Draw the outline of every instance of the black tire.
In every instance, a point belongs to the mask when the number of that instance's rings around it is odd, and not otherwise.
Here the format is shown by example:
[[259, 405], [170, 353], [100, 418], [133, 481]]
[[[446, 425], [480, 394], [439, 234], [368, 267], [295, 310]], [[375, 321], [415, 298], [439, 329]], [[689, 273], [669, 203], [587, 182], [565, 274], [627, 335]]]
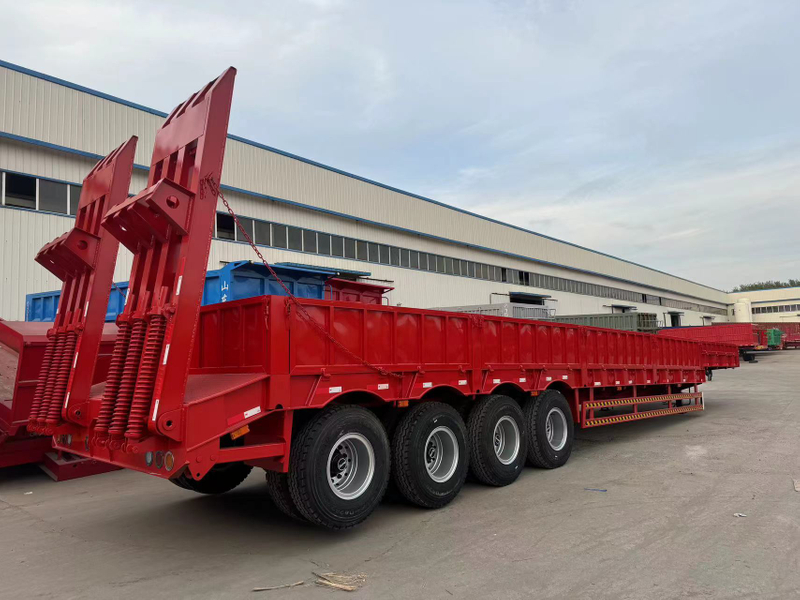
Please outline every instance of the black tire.
[[[326, 528], [337, 530], [353, 527], [367, 519], [381, 501], [388, 483], [390, 460], [388, 439], [384, 428], [379, 419], [369, 411], [359, 406], [337, 406], [323, 410], [306, 424], [293, 441], [288, 479], [291, 496], [298, 511], [309, 521]], [[342, 466], [340, 473], [342, 484], [352, 485], [338, 492], [357, 494], [350, 498], [343, 498], [334, 491], [334, 485], [331, 481], [329, 459]], [[365, 459], [372, 462], [373, 469], [371, 477], [363, 477], [365, 471], [344, 471]], [[347, 457], [359, 452], [368, 453], [370, 449], [373, 456], [360, 455], [348, 462]], [[357, 477], [352, 478], [344, 473], [357, 473]], [[345, 449], [347, 445], [355, 446], [352, 451]]]
[[490, 395], [481, 399], [473, 409], [467, 422], [468, 440], [471, 474], [483, 484], [500, 487], [511, 484], [517, 479], [523, 468], [527, 457], [527, 438], [524, 415], [516, 401], [505, 395]]
[[219, 494], [227, 492], [235, 488], [245, 480], [251, 471], [252, 467], [240, 462], [217, 464], [200, 480], [194, 480], [185, 472], [176, 478], [169, 480], [176, 485], [184, 489], [204, 494]]
[[281, 513], [295, 520], [305, 522], [306, 520], [296, 507], [293, 500], [289, 489], [288, 474], [269, 470], [265, 470], [265, 476], [268, 493], [272, 501]]
[[[574, 439], [574, 424], [571, 410], [565, 397], [558, 390], [547, 390], [538, 396], [532, 397], [527, 400], [523, 408], [528, 438], [528, 461], [532, 466], [549, 469], [557, 468], [565, 464], [569, 458], [572, 450]], [[554, 433], [553, 439], [559, 442], [554, 445], [548, 440], [547, 419], [553, 410], [553, 417], [559, 426], [564, 428], [564, 438]], [[562, 422], [558, 413], [564, 418]]]
[[[401, 495], [410, 502], [423, 508], [440, 508], [452, 501], [463, 487], [468, 470], [468, 453], [466, 429], [462, 418], [455, 409], [445, 403], [429, 401], [416, 405], [404, 415], [397, 427], [392, 442], [392, 468], [394, 482]], [[431, 474], [427, 468], [428, 450], [436, 447], [443, 448], [442, 443], [448, 444], [448, 451], [454, 456], [450, 467], [440, 461], [445, 468], [440, 475]]]

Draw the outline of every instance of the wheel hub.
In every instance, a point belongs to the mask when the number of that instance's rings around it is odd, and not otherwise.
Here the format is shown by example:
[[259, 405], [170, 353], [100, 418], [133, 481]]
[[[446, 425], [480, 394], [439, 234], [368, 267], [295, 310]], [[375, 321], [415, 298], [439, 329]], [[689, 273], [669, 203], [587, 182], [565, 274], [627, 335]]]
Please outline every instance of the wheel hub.
[[424, 449], [425, 466], [429, 476], [437, 483], [442, 483], [450, 479], [458, 466], [459, 454], [458, 444], [455, 435], [450, 428], [441, 426], [434, 429], [428, 436]]
[[338, 440], [329, 453], [328, 462], [328, 480], [330, 487], [336, 496], [345, 500], [352, 500], [362, 495], [371, 482], [374, 474], [375, 464], [374, 451], [372, 445], [366, 437], [357, 433], [351, 433], [343, 436]]
[[503, 416], [496, 423], [493, 434], [493, 442], [495, 454], [500, 462], [505, 465], [511, 464], [517, 458], [520, 447], [520, 437], [519, 428], [516, 422], [508, 416]]
[[556, 451], [562, 450], [567, 443], [568, 429], [566, 418], [563, 412], [558, 408], [553, 407], [548, 413], [545, 424], [546, 439], [551, 448]]

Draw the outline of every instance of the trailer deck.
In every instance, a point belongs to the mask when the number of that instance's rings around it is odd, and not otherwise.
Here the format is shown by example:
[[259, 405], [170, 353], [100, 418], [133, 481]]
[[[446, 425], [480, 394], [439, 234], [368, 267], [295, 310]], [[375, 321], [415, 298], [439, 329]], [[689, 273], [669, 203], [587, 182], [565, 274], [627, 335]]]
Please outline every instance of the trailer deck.
[[[54, 431], [58, 449], [165, 478], [182, 488], [201, 493], [221, 493], [237, 487], [255, 466], [265, 470], [272, 499], [290, 516], [336, 530], [357, 525], [370, 515], [387, 489], [390, 472], [400, 493], [410, 502], [430, 509], [444, 506], [459, 494], [468, 473], [489, 486], [513, 484], [525, 463], [544, 468], [562, 467], [571, 455], [575, 429], [703, 410], [699, 385], [706, 381], [707, 370], [738, 367], [738, 349], [732, 345], [696, 342], [646, 334], [546, 322], [341, 301], [297, 298], [282, 282], [256, 246], [219, 189], [235, 71], [231, 68], [174, 109], [156, 136], [147, 189], [110, 207], [101, 225], [134, 254], [129, 287], [106, 383], [91, 389], [71, 377]], [[217, 200], [223, 203], [260, 260], [285, 290], [286, 296], [262, 296], [200, 308]], [[86, 323], [85, 335], [101, 326], [99, 320]], [[613, 415], [595, 414], [613, 408]]]

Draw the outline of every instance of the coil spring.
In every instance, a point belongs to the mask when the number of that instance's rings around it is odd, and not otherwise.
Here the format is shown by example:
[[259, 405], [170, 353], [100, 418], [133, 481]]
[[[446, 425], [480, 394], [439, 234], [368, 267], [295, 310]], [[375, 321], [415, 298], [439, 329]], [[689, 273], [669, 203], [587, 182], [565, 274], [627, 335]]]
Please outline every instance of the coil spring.
[[63, 408], [67, 386], [75, 353], [77, 341], [77, 333], [73, 331], [64, 333], [64, 340], [63, 351], [58, 362], [53, 366], [58, 369], [53, 389], [53, 395], [46, 415], [43, 415], [47, 426], [47, 433], [52, 433], [52, 428], [58, 424], [61, 420], [61, 413]]
[[54, 347], [47, 376], [44, 393], [37, 417], [35, 429], [37, 433], [43, 433], [46, 419], [50, 409], [50, 405], [52, 401], [54, 388], [56, 381], [60, 362], [63, 355], [65, 340], [64, 332], [59, 332], [55, 334]]
[[123, 435], [127, 426], [127, 422], [136, 382], [139, 365], [144, 344], [146, 331], [146, 324], [144, 320], [138, 319], [132, 324], [131, 334], [116, 400], [109, 429], [110, 435]]
[[128, 420], [128, 427], [124, 437], [134, 440], [138, 440], [142, 437], [152, 401], [153, 391], [166, 329], [166, 319], [163, 315], [155, 314], [150, 317], [142, 356]]
[[118, 332], [109, 366], [108, 374], [97, 422], [95, 429], [98, 433], [108, 433], [112, 418], [119, 387], [131, 334], [130, 322], [119, 322]]
[[40, 408], [44, 397], [46, 382], [51, 366], [51, 360], [55, 344], [54, 339], [48, 339], [42, 363], [42, 367], [40, 372], [31, 407], [27, 429], [32, 432], [35, 428], [36, 424], [40, 412]]

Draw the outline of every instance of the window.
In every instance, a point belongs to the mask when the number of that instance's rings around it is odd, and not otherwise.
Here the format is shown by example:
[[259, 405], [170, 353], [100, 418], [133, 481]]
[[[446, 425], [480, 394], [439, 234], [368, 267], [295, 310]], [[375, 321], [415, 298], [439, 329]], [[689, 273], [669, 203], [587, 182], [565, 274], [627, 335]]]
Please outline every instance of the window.
[[82, 190], [82, 186], [71, 185], [69, 186], [70, 202], [70, 214], [76, 216]]
[[450, 275], [454, 274], [454, 262], [452, 258], [446, 257], [445, 256], [444, 263], [445, 272]]
[[400, 266], [400, 249], [393, 247], [390, 250], [390, 258], [392, 266]]
[[468, 265], [468, 276], [474, 278], [476, 275], [476, 264], [473, 262], [469, 262]]
[[468, 273], [468, 261], [464, 260], [460, 260], [460, 272], [462, 276], [469, 276]]
[[220, 239], [235, 240], [234, 220], [230, 215], [217, 213], [217, 237]]
[[390, 251], [389, 247], [384, 245], [380, 245], [379, 249], [380, 259], [380, 264], [390, 264]]
[[[254, 220], [250, 218], [243, 217], [239, 217], [239, 221], [246, 232], [252, 237], [253, 235]], [[239, 228], [235, 226], [235, 235], [237, 241], [247, 241], [243, 234]]]
[[298, 250], [302, 251], [302, 229], [295, 227], [288, 227], [288, 248], [294, 250]]
[[255, 239], [254, 241], [258, 244], [269, 246], [271, 242], [270, 241], [270, 223], [262, 221], [255, 221]]
[[376, 263], [380, 262], [379, 251], [379, 245], [376, 243], [368, 243], [368, 256], [370, 262]]
[[425, 268], [429, 271], [435, 271], [436, 269], [436, 255], [434, 254], [428, 254], [428, 261]]
[[317, 253], [317, 235], [315, 231], [307, 230], [303, 230], [303, 248], [305, 252], [313, 253]]
[[273, 223], [272, 226], [272, 246], [279, 248], [287, 248], [287, 226]]
[[344, 256], [344, 238], [339, 236], [332, 236], [331, 241], [331, 253], [333, 256], [342, 257]]
[[5, 196], [5, 205], [10, 206], [32, 209], [36, 209], [36, 178], [9, 173], [6, 173]]
[[411, 250], [409, 254], [410, 262], [410, 267], [413, 269], [420, 269], [420, 256], [419, 252]]
[[361, 241], [357, 241], [356, 255], [358, 260], [367, 261], [368, 259], [368, 246], [367, 242]]
[[46, 180], [40, 180], [39, 185], [39, 210], [66, 214], [68, 209], [67, 202], [67, 194], [68, 188], [67, 184], [59, 183]]
[[406, 267], [406, 268], [410, 267], [410, 253], [411, 251], [406, 249], [402, 249], [404, 250], [401, 250], [401, 266]]
[[356, 259], [356, 240], [349, 238], [344, 238], [344, 257], [351, 259]]
[[436, 271], [442, 274], [445, 270], [444, 265], [444, 257], [440, 256], [436, 256], [435, 259]]
[[328, 234], [318, 233], [317, 237], [318, 247], [318, 253], [322, 255], [331, 255], [331, 236]]

